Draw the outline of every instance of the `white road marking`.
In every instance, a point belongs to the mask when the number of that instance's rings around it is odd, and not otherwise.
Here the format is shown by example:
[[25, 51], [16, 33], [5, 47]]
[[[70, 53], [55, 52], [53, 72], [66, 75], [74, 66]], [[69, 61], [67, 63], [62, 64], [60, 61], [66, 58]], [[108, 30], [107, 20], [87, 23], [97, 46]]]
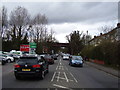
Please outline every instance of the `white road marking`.
[[62, 88], [66, 89], [71, 90], [67, 87], [55, 84], [52, 85], [60, 88]]
[[60, 61], [60, 66], [62, 64]]
[[64, 70], [63, 66], [62, 65], [62, 70]]
[[71, 75], [74, 79], [77, 84], [78, 82], [75, 77], [74, 77], [72, 73], [70, 73]]
[[50, 88], [47, 88], [47, 90], [50, 90]]
[[57, 71], [58, 67], [58, 65], [56, 68]]
[[55, 71], [51, 80], [51, 83], [53, 81], [56, 74], [56, 73]]
[[60, 73], [61, 72], [58, 73], [57, 82], [59, 81]]
[[69, 82], [69, 81], [65, 72], [64, 71], [64, 75], [65, 77], [67, 82]]
[[[66, 78], [60, 77], [58, 78], [61, 79], [66, 80]], [[70, 79], [69, 79], [69, 81], [74, 81]]]

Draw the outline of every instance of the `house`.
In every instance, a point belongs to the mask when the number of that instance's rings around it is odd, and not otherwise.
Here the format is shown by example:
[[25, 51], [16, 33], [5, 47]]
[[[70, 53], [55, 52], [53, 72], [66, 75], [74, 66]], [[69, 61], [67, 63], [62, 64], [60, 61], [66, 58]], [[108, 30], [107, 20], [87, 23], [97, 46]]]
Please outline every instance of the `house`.
[[95, 37], [88, 42], [90, 44], [88, 45], [92, 45], [96, 46], [102, 42], [103, 41], [108, 40], [112, 42], [114, 42], [118, 40], [120, 40], [120, 22], [119, 24], [118, 22], [117, 27], [110, 31], [104, 34], [100, 33], [100, 35], [98, 36], [93, 36]]

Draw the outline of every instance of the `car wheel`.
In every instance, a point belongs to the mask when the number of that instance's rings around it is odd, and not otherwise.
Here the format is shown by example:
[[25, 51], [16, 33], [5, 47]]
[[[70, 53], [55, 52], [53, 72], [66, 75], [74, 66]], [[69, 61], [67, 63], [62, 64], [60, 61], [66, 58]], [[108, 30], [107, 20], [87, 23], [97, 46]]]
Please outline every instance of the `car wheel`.
[[16, 75], [15, 74], [15, 78], [18, 80], [22, 79], [21, 78], [20, 76]]
[[46, 73], [49, 73], [49, 69], [47, 69]]
[[9, 63], [11, 63], [11, 60], [9, 59], [6, 61]]
[[0, 64], [5, 65], [5, 62], [1, 61], [3, 62]]
[[41, 73], [39, 77], [39, 79], [43, 80], [45, 76], [45, 72], [43, 71], [41, 71]]

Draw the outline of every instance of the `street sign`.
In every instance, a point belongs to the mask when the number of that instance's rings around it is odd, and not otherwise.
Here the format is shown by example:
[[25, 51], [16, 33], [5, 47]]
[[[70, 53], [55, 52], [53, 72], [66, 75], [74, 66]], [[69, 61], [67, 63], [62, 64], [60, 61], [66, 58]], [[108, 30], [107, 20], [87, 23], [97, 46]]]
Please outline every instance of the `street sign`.
[[36, 48], [36, 43], [33, 42], [29, 44], [30, 46], [30, 48]]
[[20, 45], [20, 51], [22, 51], [29, 52], [29, 47], [31, 46], [27, 45]]

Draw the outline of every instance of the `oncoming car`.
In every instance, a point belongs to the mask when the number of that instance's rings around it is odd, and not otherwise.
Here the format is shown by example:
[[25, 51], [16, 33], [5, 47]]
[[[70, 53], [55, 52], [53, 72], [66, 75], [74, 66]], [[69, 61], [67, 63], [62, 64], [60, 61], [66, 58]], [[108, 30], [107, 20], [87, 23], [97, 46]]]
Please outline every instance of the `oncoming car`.
[[38, 77], [40, 79], [44, 79], [45, 75], [45, 74], [49, 72], [48, 67], [49, 67], [47, 61], [45, 61], [45, 60], [40, 58], [40, 60], [38, 57], [30, 56], [22, 56], [24, 57], [20, 57], [20, 58], [16, 63], [14, 66], [14, 74], [16, 78], [17, 79], [21, 79], [21, 77], [26, 76], [30, 77], [28, 76], [32, 77], [30, 76], [34, 77]]
[[80, 56], [73, 56], [70, 58], [69, 65], [74, 66], [79, 66], [83, 67], [83, 58]]

